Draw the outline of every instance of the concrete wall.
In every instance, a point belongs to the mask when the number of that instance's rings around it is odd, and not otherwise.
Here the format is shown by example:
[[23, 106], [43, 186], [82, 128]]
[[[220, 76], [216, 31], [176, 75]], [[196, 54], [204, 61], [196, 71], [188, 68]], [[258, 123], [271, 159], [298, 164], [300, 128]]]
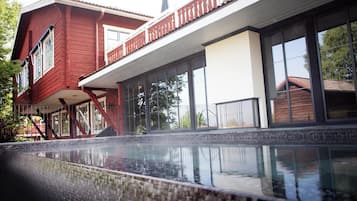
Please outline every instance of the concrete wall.
[[265, 128], [268, 127], [266, 107], [264, 84], [263, 69], [261, 51], [260, 36], [258, 33], [251, 31], [246, 31], [215, 43], [211, 44], [206, 47], [207, 76], [207, 94], [209, 104], [224, 102], [256, 97], [259, 98], [260, 114], [261, 127]]

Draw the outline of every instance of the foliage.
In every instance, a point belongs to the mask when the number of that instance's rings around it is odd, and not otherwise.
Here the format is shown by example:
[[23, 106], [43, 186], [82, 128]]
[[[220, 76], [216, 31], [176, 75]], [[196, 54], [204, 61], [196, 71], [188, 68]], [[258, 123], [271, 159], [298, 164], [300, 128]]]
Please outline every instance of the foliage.
[[[196, 123], [198, 128], [206, 127], [207, 125], [206, 120], [202, 112], [197, 112], [196, 115]], [[190, 113], [188, 112], [186, 113], [185, 114], [185, 115], [181, 117], [180, 122], [181, 120], [181, 127], [184, 128], [191, 128], [191, 126]]]
[[170, 129], [170, 124], [176, 121], [176, 116], [177, 107], [181, 100], [178, 95], [182, 90], [184, 85], [183, 80], [181, 76], [174, 76], [164, 81], [159, 81], [155, 83], [152, 83], [149, 100], [150, 100], [150, 112], [152, 124], [152, 128]]
[[135, 90], [135, 105], [134, 109], [135, 115], [135, 122], [136, 134], [146, 134], [146, 121], [145, 116], [146, 112], [145, 110], [147, 105], [145, 100], [149, 100], [150, 112], [151, 128], [155, 129], [159, 128], [164, 130], [166, 129], [170, 129], [170, 126], [179, 126], [174, 123], [178, 120], [176, 119], [177, 113], [177, 107], [181, 100], [178, 94], [183, 91], [184, 84], [182, 76], [178, 75], [179, 76], [173, 76], [163, 81], [155, 81], [151, 83], [147, 97], [145, 97], [144, 88], [143, 86], [139, 86]]
[[[320, 45], [320, 50], [321, 62], [323, 78], [333, 80], [352, 80], [352, 60], [350, 52], [347, 29], [348, 28], [344, 25], [327, 30], [326, 32], [322, 34], [322, 38], [323, 44]], [[357, 36], [357, 24], [352, 22], [351, 26], [355, 36]]]
[[20, 66], [15, 62], [11, 62], [8, 58], [11, 51], [10, 45], [13, 38], [16, 29], [17, 19], [20, 9], [20, 4], [13, 0], [10, 4], [7, 0], [0, 0], [0, 120], [1, 136], [2, 140], [8, 140], [10, 137], [2, 135], [11, 135], [16, 129], [17, 123], [14, 119], [12, 107], [13, 76], [20, 72]]
[[15, 136], [15, 141], [18, 142], [25, 142], [30, 141], [30, 140], [24, 137]]

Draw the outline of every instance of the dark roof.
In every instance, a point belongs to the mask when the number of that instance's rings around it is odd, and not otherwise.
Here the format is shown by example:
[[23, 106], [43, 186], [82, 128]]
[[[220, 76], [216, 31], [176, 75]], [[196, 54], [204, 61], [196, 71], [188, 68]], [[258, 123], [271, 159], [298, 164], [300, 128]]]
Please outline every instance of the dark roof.
[[[355, 90], [354, 85], [352, 81], [336, 80], [324, 80], [323, 83], [325, 91], [332, 91], [339, 92], [337, 91], [346, 92], [354, 92]], [[306, 89], [311, 90], [311, 88], [310, 79], [306, 78], [298, 77], [288, 77], [289, 82]], [[285, 85], [286, 81], [284, 80], [275, 88], [278, 90], [282, 90]]]

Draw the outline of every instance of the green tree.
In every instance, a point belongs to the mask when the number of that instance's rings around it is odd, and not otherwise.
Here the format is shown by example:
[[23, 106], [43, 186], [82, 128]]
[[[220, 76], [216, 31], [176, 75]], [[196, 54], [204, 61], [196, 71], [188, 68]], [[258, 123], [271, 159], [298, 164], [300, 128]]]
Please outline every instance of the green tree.
[[[340, 26], [327, 30], [325, 33], [321, 34], [322, 38], [322, 44], [320, 44], [321, 65], [323, 77], [324, 79], [337, 80], [352, 80], [352, 60], [349, 47], [348, 35], [347, 31], [347, 27], [345, 26]], [[357, 33], [357, 23], [351, 23], [352, 29], [355, 32], [354, 37]]]
[[[196, 115], [196, 123], [198, 128], [206, 127], [207, 125], [207, 123], [203, 113], [201, 112], [197, 112]], [[188, 112], [186, 112], [181, 118], [180, 120], [182, 125], [182, 128], [191, 128], [191, 122], [190, 113]]]
[[9, 61], [9, 55], [11, 51], [11, 42], [14, 37], [16, 29], [17, 19], [19, 14], [20, 8], [20, 4], [15, 1], [0, 0], [0, 126], [1, 130], [0, 137], [0, 141], [8, 140], [9, 138], [14, 132], [16, 128], [17, 122], [14, 117], [13, 113], [12, 104], [13, 80], [13, 77], [20, 72], [20, 68], [18, 63]]

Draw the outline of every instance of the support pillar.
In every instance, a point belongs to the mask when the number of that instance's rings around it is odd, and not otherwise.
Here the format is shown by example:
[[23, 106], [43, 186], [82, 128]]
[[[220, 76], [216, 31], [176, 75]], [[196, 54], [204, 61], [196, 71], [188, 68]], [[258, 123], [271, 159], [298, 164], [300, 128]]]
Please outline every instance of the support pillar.
[[[52, 136], [53, 134], [56, 139], [59, 139], [59, 137], [56, 133], [52, 127], [50, 123], [51, 121], [51, 117], [50, 115], [41, 113], [39, 109], [37, 109], [37, 113], [45, 122], [46, 127], [45, 128], [46, 130], [45, 131], [46, 135], [50, 141], [52, 138]], [[51, 133], [52, 135], [48, 134]]]
[[37, 125], [36, 122], [35, 123], [31, 117], [31, 115], [26, 116], [28, 117], [28, 118], [31, 122], [42, 137], [46, 140], [48, 140], [48, 138], [40, 129]]
[[117, 83], [118, 88], [117, 91], [118, 95], [117, 93], [118, 101], [118, 116], [119, 130], [118, 128], [119, 132], [118, 135], [123, 135], [124, 133], [124, 112], [123, 108], [124, 110], [123, 101], [123, 94], [121, 88], [121, 84], [119, 83]]

